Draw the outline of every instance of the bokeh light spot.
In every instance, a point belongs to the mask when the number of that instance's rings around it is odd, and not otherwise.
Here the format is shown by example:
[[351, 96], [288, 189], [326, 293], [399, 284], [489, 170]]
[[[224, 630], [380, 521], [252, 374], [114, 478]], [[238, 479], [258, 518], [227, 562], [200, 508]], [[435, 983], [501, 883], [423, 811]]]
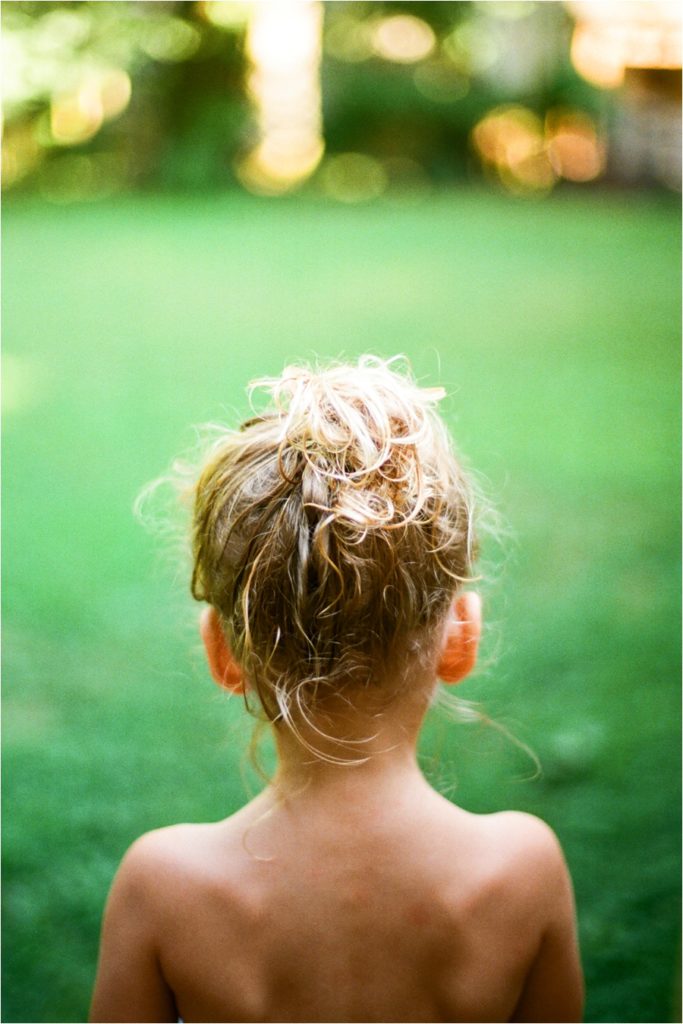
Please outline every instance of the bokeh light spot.
[[201, 36], [197, 28], [178, 17], [167, 17], [169, 18], [150, 21], [146, 31], [142, 35], [140, 41], [141, 48], [153, 59], [160, 62], [176, 62], [186, 60], [196, 52], [201, 42]]
[[442, 59], [425, 61], [417, 66], [413, 74], [415, 85], [419, 92], [428, 99], [438, 103], [453, 103], [467, 95], [470, 89], [470, 85], [468, 79], [456, 69], [450, 61]]
[[359, 63], [368, 59], [373, 55], [372, 33], [372, 25], [366, 20], [361, 20], [348, 16], [342, 16], [337, 18], [325, 32], [325, 48], [327, 53], [335, 59], [351, 63]]
[[548, 112], [544, 124], [537, 115], [523, 106], [508, 105], [494, 109], [477, 124], [472, 133], [472, 142], [486, 169], [512, 192], [549, 191], [560, 177], [575, 182], [590, 181], [602, 174], [605, 164], [605, 146], [592, 119], [584, 112], [570, 108], [555, 108]]
[[27, 175], [40, 163], [43, 157], [43, 151], [40, 146], [34, 122], [20, 122], [4, 129], [1, 149], [2, 163], [2, 189], [8, 188], [22, 180]]
[[372, 31], [372, 44], [374, 52], [385, 59], [400, 63], [412, 63], [422, 60], [432, 52], [436, 44], [436, 38], [432, 29], [425, 21], [412, 15], [394, 15], [377, 22]]
[[320, 182], [324, 191], [331, 197], [341, 202], [350, 203], [366, 202], [377, 198], [386, 190], [388, 182], [387, 174], [379, 161], [367, 154], [348, 152], [329, 157], [325, 162], [320, 173]]
[[206, 0], [197, 5], [198, 13], [212, 24], [229, 31], [240, 31], [248, 23], [250, 12], [250, 5], [236, 0]]
[[616, 0], [580, 0], [566, 4], [576, 19], [571, 46], [571, 59], [577, 71], [591, 83], [603, 88], [616, 88], [623, 82], [626, 68], [677, 69], [681, 67], [682, 45], [682, 12], [679, 4], [668, 0], [631, 0], [627, 3]]
[[324, 146], [321, 138], [313, 138], [306, 132], [301, 133], [284, 131], [272, 132], [235, 167], [239, 179], [248, 190], [260, 195], [278, 195], [307, 178], [317, 167], [323, 154]]
[[473, 144], [487, 167], [494, 171], [503, 185], [512, 192], [546, 191], [554, 185], [555, 175], [546, 152], [543, 125], [539, 117], [527, 108], [517, 105], [509, 105], [496, 108], [484, 117], [475, 127], [472, 133]]
[[50, 122], [52, 137], [57, 144], [69, 146], [87, 141], [97, 133], [104, 120], [104, 111], [101, 97], [96, 83], [91, 80], [84, 83], [76, 94], [56, 97], [52, 100]]
[[498, 42], [487, 28], [483, 24], [473, 21], [466, 21], [445, 37], [442, 44], [444, 52], [453, 63], [456, 68], [466, 75], [473, 74], [480, 74], [490, 69], [498, 60], [500, 56]]
[[104, 72], [100, 80], [100, 96], [105, 119], [111, 119], [117, 116], [125, 110], [130, 100], [132, 92], [132, 85], [130, 77], [127, 72], [121, 69], [111, 69]]
[[322, 7], [319, 0], [282, 0], [278, 3], [254, 4], [247, 32], [247, 50], [252, 66], [248, 79], [248, 91], [255, 105], [260, 138], [256, 146], [235, 165], [237, 176], [246, 188], [261, 194], [274, 195], [288, 191], [302, 183], [316, 168], [323, 154], [320, 72], [322, 23]]
[[62, 52], [66, 49], [74, 49], [85, 43], [90, 34], [91, 26], [87, 11], [56, 9], [49, 12], [42, 18], [40, 23], [42, 31], [39, 36], [39, 49], [44, 54], [50, 51]]
[[590, 117], [581, 111], [550, 111], [546, 118], [546, 131], [548, 156], [553, 169], [558, 176], [571, 181], [582, 182], [593, 180], [603, 171], [605, 163], [605, 148]]

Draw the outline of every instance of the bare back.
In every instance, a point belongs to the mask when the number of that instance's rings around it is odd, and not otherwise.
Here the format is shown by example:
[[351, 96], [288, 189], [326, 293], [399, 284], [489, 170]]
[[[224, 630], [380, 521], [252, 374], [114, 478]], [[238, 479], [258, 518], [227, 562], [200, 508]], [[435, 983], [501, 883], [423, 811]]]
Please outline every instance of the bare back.
[[[477, 817], [455, 807], [424, 785], [353, 801], [321, 801], [311, 792], [279, 804], [266, 794], [226, 821], [210, 825], [182, 825], [146, 835], [131, 849], [114, 886], [104, 930], [102, 964], [121, 962], [106, 946], [138, 950], [137, 960], [114, 972], [101, 967], [91, 1014], [94, 1020], [174, 1020], [176, 1012], [185, 1021], [435, 1021], [578, 1020], [580, 1013], [580, 971], [576, 957], [571, 890], [554, 834], [534, 817], [512, 813]], [[150, 986], [151, 963], [156, 965], [156, 981]], [[147, 973], [136, 980], [141, 958]], [[109, 1001], [119, 990], [119, 1004]]]

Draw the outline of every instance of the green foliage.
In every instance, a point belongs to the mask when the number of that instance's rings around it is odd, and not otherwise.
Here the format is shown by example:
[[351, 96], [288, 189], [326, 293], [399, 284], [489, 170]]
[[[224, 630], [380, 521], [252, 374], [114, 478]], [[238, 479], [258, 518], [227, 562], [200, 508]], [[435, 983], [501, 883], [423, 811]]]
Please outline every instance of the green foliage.
[[[223, 27], [202, 16], [200, 4], [151, 0], [35, 3], [16, 0], [3, 6], [6, 69], [4, 74], [5, 152], [4, 188], [39, 193], [57, 202], [100, 197], [128, 189], [157, 187], [184, 190], [235, 186], [234, 165], [258, 140], [257, 116], [249, 95], [244, 19]], [[413, 172], [426, 181], [451, 182], [481, 174], [480, 160], [472, 152], [469, 135], [478, 121], [497, 104], [522, 103], [541, 116], [559, 106], [601, 115], [611, 101], [577, 76], [568, 59], [569, 19], [562, 4], [447, 2], [332, 2], [325, 4], [322, 86], [326, 153], [363, 152], [382, 160], [412, 162]], [[381, 18], [410, 15], [433, 32], [434, 48], [424, 59], [404, 63], [383, 57], [372, 48], [372, 33]], [[88, 95], [110, 73], [127, 75], [131, 87], [130, 102], [99, 118]], [[522, 45], [532, 72], [519, 82], [503, 73], [514, 51]], [[63, 132], [55, 131], [54, 106], [69, 101], [79, 110]], [[510, 14], [519, 9], [533, 30], [512, 38]], [[355, 33], [360, 49], [352, 59], [348, 52]], [[389, 166], [389, 177], [406, 172]], [[459, 31], [457, 46], [448, 46]]]

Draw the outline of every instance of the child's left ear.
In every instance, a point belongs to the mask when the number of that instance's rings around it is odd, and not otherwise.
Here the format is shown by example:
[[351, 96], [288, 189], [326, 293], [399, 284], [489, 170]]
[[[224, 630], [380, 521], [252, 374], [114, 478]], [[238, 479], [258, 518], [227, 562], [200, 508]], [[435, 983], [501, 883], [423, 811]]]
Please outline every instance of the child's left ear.
[[200, 621], [200, 633], [205, 647], [209, 669], [214, 680], [219, 686], [236, 694], [244, 694], [244, 684], [241, 669], [235, 661], [225, 638], [218, 613], [213, 606], [208, 606], [202, 613]]
[[448, 623], [441, 655], [437, 669], [437, 675], [445, 683], [456, 684], [468, 676], [476, 664], [481, 628], [481, 600], [478, 594], [473, 592], [463, 592], [455, 599]]

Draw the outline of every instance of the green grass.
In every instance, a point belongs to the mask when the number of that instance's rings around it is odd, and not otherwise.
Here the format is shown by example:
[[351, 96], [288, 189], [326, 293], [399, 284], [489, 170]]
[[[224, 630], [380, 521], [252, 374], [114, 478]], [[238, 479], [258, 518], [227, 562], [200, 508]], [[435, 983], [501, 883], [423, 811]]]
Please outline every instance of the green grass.
[[[202, 665], [183, 563], [136, 524], [130, 509], [138, 490], [194, 441], [190, 424], [244, 413], [246, 381], [302, 357], [406, 352], [420, 378], [449, 388], [446, 414], [462, 449], [485, 478], [512, 531], [502, 566], [485, 585], [489, 667], [461, 690], [538, 753], [545, 773], [533, 782], [525, 755], [496, 730], [431, 720], [422, 739], [426, 771], [453, 798], [474, 811], [516, 806], [542, 815], [559, 831], [575, 881], [588, 986], [587, 1021], [663, 1021], [675, 1018], [679, 940], [679, 500], [679, 250], [677, 205], [633, 195], [560, 195], [536, 204], [465, 191], [411, 206], [383, 203], [349, 209], [308, 200], [266, 202], [237, 195], [193, 200], [153, 197], [66, 208], [7, 202], [4, 212], [5, 481], [4, 606], [4, 1021], [80, 1021], [86, 1017], [102, 903], [122, 851], [142, 831], [173, 821], [224, 817], [245, 800], [242, 764], [245, 741], [241, 708], [219, 696]], [[495, 565], [502, 552], [490, 542], [484, 552]]]

